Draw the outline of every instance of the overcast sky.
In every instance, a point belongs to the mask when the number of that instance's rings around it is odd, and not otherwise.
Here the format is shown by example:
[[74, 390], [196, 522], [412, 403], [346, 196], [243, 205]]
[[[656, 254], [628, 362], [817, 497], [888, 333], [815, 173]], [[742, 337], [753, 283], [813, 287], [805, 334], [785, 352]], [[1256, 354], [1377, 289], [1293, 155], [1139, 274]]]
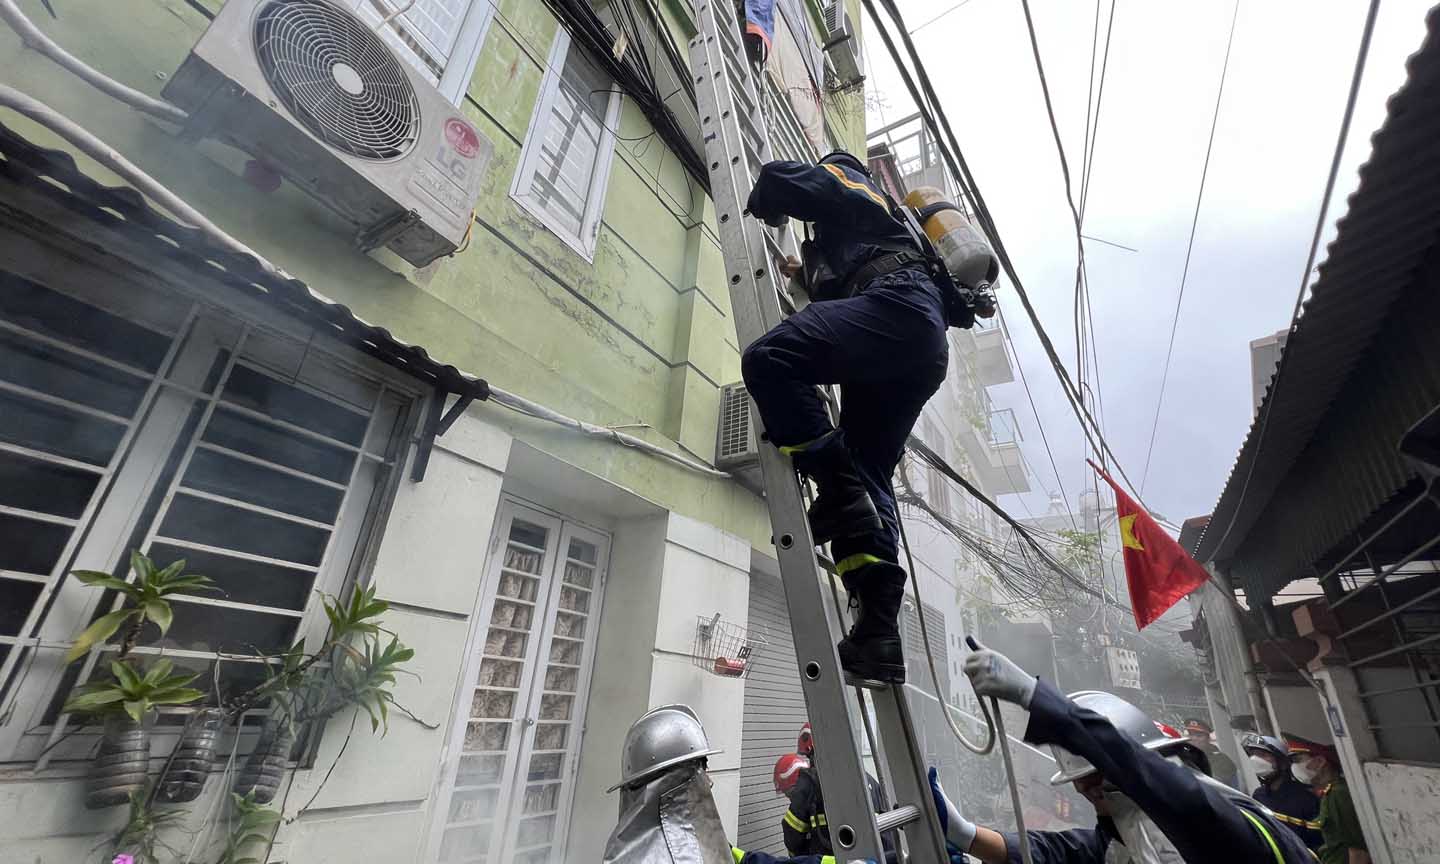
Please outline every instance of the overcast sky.
[[[1174, 521], [1211, 511], [1252, 420], [1248, 342], [1287, 327], [1331, 160], [1367, 6], [1359, 0], [1242, 0], [1145, 499], [1149, 506]], [[1137, 484], [1143, 470], [1233, 6], [1224, 1], [1118, 0], [1085, 222], [1085, 234], [1139, 249], [1136, 254], [1087, 241], [1086, 254], [1108, 441]], [[1042, 321], [1069, 368], [1075, 357], [1072, 311], [1075, 247], [1073, 227], [1019, 0], [971, 0], [928, 26], [920, 26], [956, 4], [956, 0], [907, 0], [900, 4], [962, 148]], [[1422, 42], [1427, 1], [1386, 0], [1380, 13], [1329, 220], [1342, 216], [1373, 133], [1384, 120], [1386, 98], [1404, 82], [1404, 61]], [[1031, 0], [1039, 44], [1078, 195], [1095, 6], [1080, 0]], [[998, 296], [1072, 503], [1086, 480], [1082, 435], [1022, 308], [1003, 277]], [[1057, 484], [1019, 381], [990, 389], [997, 407], [1012, 407], [1021, 419], [1034, 490], [1023, 503], [1038, 515]], [[871, 98], [870, 129], [914, 111], [880, 39], [866, 39]], [[1102, 0], [1101, 41], [1110, 3]]]

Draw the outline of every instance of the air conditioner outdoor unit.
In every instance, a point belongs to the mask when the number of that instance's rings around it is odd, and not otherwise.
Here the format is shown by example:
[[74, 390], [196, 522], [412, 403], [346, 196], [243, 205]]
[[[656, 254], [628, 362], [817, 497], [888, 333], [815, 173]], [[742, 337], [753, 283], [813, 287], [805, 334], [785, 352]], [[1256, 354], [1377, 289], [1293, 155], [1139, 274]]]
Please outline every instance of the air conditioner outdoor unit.
[[825, 22], [829, 33], [825, 43], [825, 50], [834, 68], [838, 80], [842, 85], [857, 81], [862, 77], [858, 41], [854, 38], [855, 32], [853, 23], [845, 8], [844, 0], [832, 0], [825, 8]]
[[719, 469], [730, 473], [745, 487], [759, 494], [764, 490], [756, 438], [752, 421], [748, 392], [743, 383], [738, 382], [721, 386], [715, 464]]
[[456, 251], [469, 228], [481, 180], [494, 148], [435, 87], [392, 52], [366, 22], [327, 0], [228, 0], [164, 89], [165, 98], [191, 113], [188, 135], [224, 139], [278, 172], [356, 227], [356, 245], [365, 252], [384, 245], [417, 267]]

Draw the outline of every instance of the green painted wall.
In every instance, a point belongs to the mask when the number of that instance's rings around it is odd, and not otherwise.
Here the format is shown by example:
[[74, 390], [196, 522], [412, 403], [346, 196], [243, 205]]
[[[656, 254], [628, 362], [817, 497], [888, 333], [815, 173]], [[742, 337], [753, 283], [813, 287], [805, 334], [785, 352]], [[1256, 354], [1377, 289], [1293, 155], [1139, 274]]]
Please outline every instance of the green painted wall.
[[[215, 141], [185, 142], [167, 127], [107, 98], [22, 46], [12, 32], [0, 27], [0, 78], [76, 120], [257, 251], [364, 318], [495, 384], [599, 425], [637, 424], [642, 437], [712, 459], [719, 385], [739, 379], [738, 355], [710, 204], [628, 99], [624, 105], [593, 264], [583, 259], [510, 200], [509, 190], [557, 24], [538, 0], [500, 0], [462, 108], [496, 148], [483, 185], [470, 245], [465, 252], [418, 271], [384, 251], [368, 256], [353, 251], [347, 226], [290, 186], [265, 194], [240, 179], [247, 156]], [[72, 53], [119, 81], [156, 96], [207, 25], [206, 18], [182, 0], [113, 0], [79, 3], [52, 0], [53, 17], [41, 0], [21, 0], [20, 5], [36, 24]], [[707, 479], [628, 449], [586, 439], [483, 405], [479, 410], [524, 440], [668, 507], [768, 546], [769, 530], [759, 500], [730, 482]], [[681, 47], [693, 30], [682, 5], [667, 0], [660, 6]], [[60, 147], [58, 139], [14, 114], [0, 113], [5, 122], [37, 142]], [[863, 111], [833, 122], [863, 140]], [[93, 162], [81, 159], [89, 174], [120, 182]]]

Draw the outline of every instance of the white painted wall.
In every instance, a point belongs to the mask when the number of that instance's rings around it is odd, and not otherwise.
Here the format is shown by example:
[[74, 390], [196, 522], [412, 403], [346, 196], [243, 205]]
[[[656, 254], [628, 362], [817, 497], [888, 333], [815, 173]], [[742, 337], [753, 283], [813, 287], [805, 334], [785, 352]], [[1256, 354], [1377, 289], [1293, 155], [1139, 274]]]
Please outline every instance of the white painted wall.
[[1370, 762], [1365, 764], [1365, 775], [1368, 780], [1393, 864], [1431, 864], [1440, 860], [1440, 819], [1436, 818], [1435, 802], [1440, 799], [1440, 767], [1387, 762]]

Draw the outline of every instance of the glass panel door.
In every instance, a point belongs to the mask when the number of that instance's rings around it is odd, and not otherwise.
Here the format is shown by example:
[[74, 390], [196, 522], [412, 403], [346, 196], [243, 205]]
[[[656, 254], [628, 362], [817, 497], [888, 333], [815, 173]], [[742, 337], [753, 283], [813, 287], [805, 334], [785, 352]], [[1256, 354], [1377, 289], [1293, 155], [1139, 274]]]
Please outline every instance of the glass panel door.
[[557, 517], [506, 501], [497, 531], [498, 542], [491, 559], [460, 705], [450, 743], [439, 802], [433, 858], [442, 864], [554, 863], [561, 858], [578, 760], [585, 698], [588, 689], [608, 543], [604, 535], [566, 523]]
[[527, 732], [522, 742], [524, 774], [518, 780], [514, 803], [518, 810], [510, 819], [511, 837], [503, 860], [517, 864], [547, 864], [561, 860], [579, 753], [579, 744], [598, 619], [606, 546], [604, 536], [567, 523], [562, 532], [559, 557], [548, 607], [541, 656], [546, 657], [543, 677], [537, 675], [525, 721]]
[[523, 507], [510, 506], [502, 519], [498, 536], [504, 539], [492, 555], [481, 612], [483, 635], [476, 641], [469, 665], [472, 685], [463, 695], [450, 750], [457, 754], [438, 860], [447, 864], [486, 864], [502, 861], [498, 849], [504, 838], [502, 818], [511, 800], [530, 690], [539, 650], [545, 595], [559, 542], [560, 520]]

